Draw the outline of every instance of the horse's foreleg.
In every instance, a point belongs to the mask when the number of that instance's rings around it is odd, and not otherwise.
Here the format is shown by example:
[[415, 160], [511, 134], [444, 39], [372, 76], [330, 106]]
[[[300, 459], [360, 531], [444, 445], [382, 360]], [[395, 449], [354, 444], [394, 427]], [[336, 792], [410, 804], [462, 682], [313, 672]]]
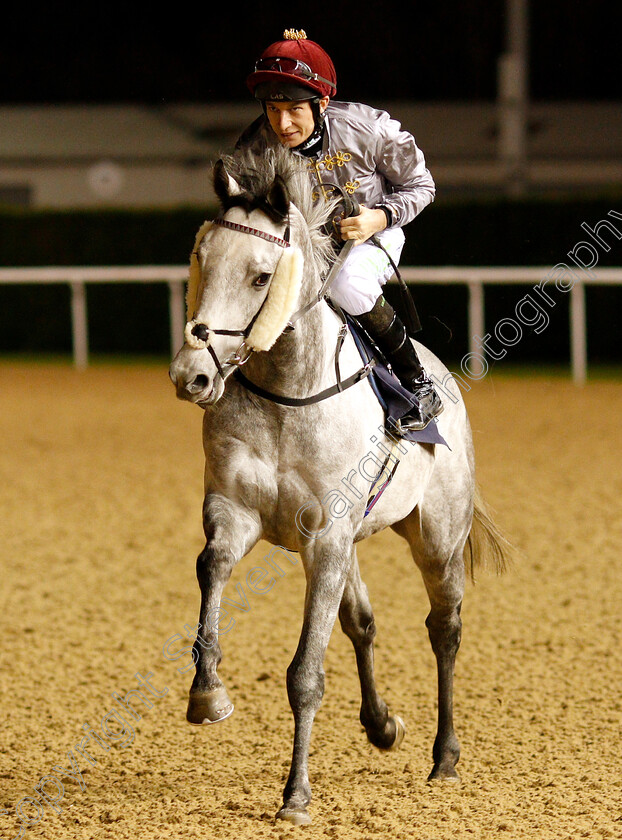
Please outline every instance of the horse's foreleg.
[[431, 645], [437, 661], [438, 683], [438, 727], [433, 749], [433, 767], [428, 780], [452, 779], [459, 780], [455, 767], [460, 757], [460, 746], [453, 727], [453, 683], [455, 660], [460, 645], [462, 624], [460, 614], [464, 585], [464, 563], [461, 549], [455, 553], [447, 566], [422, 567], [422, 572], [430, 600], [431, 609], [426, 621]]
[[233, 712], [233, 706], [217, 673], [222, 654], [218, 639], [221, 616], [221, 599], [224, 588], [230, 577], [233, 567], [258, 539], [256, 525], [246, 513], [235, 510], [218, 497], [207, 496], [204, 506], [204, 529], [207, 542], [197, 561], [196, 571], [201, 593], [201, 602], [198, 625], [193, 650], [196, 672], [190, 691], [187, 718], [190, 723], [197, 724], [214, 723], [223, 720]]
[[323, 664], [325, 653], [337, 615], [350, 562], [351, 546], [344, 546], [341, 550], [333, 543], [331, 547], [315, 545], [312, 557], [305, 557], [305, 569], [307, 577], [304, 620], [297, 650], [287, 672], [287, 691], [295, 722], [294, 744], [291, 768], [283, 796], [283, 805], [277, 814], [278, 818], [297, 824], [308, 824], [311, 820], [306, 809], [311, 799], [311, 789], [308, 777], [308, 757], [312, 726], [324, 692], [324, 675]]
[[389, 716], [387, 705], [377, 692], [374, 675], [374, 659], [373, 644], [376, 633], [374, 618], [366, 587], [361, 578], [355, 550], [339, 611], [340, 622], [344, 632], [353, 643], [361, 687], [362, 701], [360, 715], [360, 720], [371, 743], [382, 750], [395, 749], [401, 744], [404, 734], [404, 726], [401, 718]]
[[217, 669], [222, 657], [221, 650], [218, 639], [218, 624], [222, 592], [228, 580], [236, 560], [227, 552], [221, 551], [209, 541], [197, 559], [196, 572], [201, 591], [201, 602], [198, 625], [193, 649], [196, 671], [190, 691], [187, 712], [187, 721], [194, 724], [205, 724], [218, 722], [228, 717], [234, 709], [226, 690], [217, 673]]

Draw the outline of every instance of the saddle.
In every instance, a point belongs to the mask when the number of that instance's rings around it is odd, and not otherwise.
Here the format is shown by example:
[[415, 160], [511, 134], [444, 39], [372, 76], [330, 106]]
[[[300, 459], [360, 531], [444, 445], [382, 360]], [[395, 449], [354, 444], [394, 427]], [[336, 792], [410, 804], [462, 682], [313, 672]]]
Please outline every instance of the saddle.
[[410, 412], [417, 401], [413, 394], [405, 388], [387, 366], [385, 359], [359, 324], [348, 313], [342, 312], [364, 364], [376, 360], [368, 379], [385, 415], [385, 426], [392, 434], [415, 443], [439, 444], [449, 446], [439, 431], [437, 421], [433, 420], [423, 430], [410, 430], [398, 434], [394, 424]]

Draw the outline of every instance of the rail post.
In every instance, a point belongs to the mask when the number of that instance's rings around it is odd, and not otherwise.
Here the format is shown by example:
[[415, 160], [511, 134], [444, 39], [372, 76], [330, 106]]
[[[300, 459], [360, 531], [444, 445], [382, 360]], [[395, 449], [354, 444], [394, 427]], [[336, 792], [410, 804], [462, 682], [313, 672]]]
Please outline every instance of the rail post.
[[473, 357], [481, 355], [482, 359], [479, 370], [475, 371], [476, 375], [483, 374], [485, 365], [485, 352], [484, 347], [476, 343], [475, 337], [483, 338], [485, 327], [484, 300], [484, 290], [483, 283], [481, 278], [469, 280], [468, 284], [469, 294], [469, 350]]
[[88, 329], [87, 312], [86, 291], [85, 282], [82, 280], [72, 280], [70, 284], [71, 288], [71, 303], [72, 335], [74, 366], [78, 369], [82, 370], [87, 368], [88, 364]]
[[587, 376], [587, 347], [585, 293], [585, 284], [580, 280], [576, 280], [572, 287], [570, 303], [571, 363], [574, 384], [581, 385], [585, 384]]

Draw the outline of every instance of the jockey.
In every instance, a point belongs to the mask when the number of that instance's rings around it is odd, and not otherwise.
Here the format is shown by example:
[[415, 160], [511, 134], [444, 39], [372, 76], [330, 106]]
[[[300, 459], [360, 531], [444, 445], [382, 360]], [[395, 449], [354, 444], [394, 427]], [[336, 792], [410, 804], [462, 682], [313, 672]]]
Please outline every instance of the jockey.
[[[398, 263], [404, 242], [403, 228], [434, 199], [435, 185], [414, 138], [386, 113], [363, 104], [332, 101], [336, 91], [336, 72], [330, 57], [317, 43], [307, 39], [304, 31], [286, 30], [283, 40], [272, 44], [262, 53], [247, 81], [250, 91], [262, 105], [264, 114], [245, 130], [237, 144], [258, 150], [279, 143], [309, 160], [309, 171], [317, 186], [318, 194], [331, 199], [335, 182], [340, 192], [354, 196], [360, 205], [360, 214], [341, 219], [339, 226], [342, 240], [354, 239], [356, 243], [330, 288], [330, 298], [359, 322], [385, 356], [403, 386], [415, 396], [418, 404], [400, 423], [402, 429], [422, 429], [443, 410], [441, 401], [423, 368], [402, 321], [383, 295], [382, 287], [393, 273], [391, 262]], [[380, 241], [382, 249], [368, 241], [372, 237]]]

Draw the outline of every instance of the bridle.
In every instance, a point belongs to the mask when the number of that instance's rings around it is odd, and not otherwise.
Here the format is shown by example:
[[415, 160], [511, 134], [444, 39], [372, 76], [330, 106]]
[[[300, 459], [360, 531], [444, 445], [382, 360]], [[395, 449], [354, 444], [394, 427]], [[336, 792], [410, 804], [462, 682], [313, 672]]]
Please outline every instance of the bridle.
[[[278, 404], [290, 406], [302, 406], [321, 401], [350, 387], [368, 376], [375, 364], [375, 360], [371, 360], [346, 380], [341, 380], [339, 364], [339, 354], [348, 331], [347, 319], [341, 309], [332, 302], [327, 301], [339, 316], [342, 322], [338, 335], [335, 357], [336, 384], [310, 397], [304, 398], [291, 398], [269, 392], [254, 383], [242, 374], [240, 369], [249, 359], [254, 351], [246, 342], [255, 323], [268, 299], [269, 293], [247, 326], [242, 330], [213, 329], [193, 319], [186, 324], [185, 337], [191, 347], [208, 350], [224, 383], [230, 374], [235, 372], [236, 379], [253, 393]], [[342, 248], [331, 268], [318, 293], [305, 305], [292, 314], [284, 331], [294, 330], [294, 323], [324, 298], [332, 281], [340, 269], [354, 242], [350, 239]], [[213, 220], [213, 224], [242, 233], [252, 235], [275, 244], [284, 249], [290, 248], [290, 226], [288, 221], [283, 238], [279, 237], [258, 229], [219, 217]], [[222, 364], [210, 342], [210, 335], [242, 336], [242, 343]]]
[[291, 247], [290, 238], [290, 226], [288, 222], [283, 238], [278, 237], [267, 232], [231, 221], [221, 217], [214, 219], [213, 224], [236, 231], [254, 235], [266, 241], [278, 244], [280, 247], [287, 248]]
[[[262, 310], [267, 300], [267, 295], [260, 307], [247, 326], [242, 330], [213, 329], [193, 319], [186, 324], [185, 333], [186, 341], [195, 349], [207, 349], [211, 356], [223, 381], [236, 369], [246, 363], [254, 351], [246, 343], [254, 324]], [[290, 227], [288, 223], [283, 239], [266, 232], [219, 217], [213, 220], [213, 224], [242, 233], [250, 234], [272, 243], [276, 244], [285, 249], [291, 247], [290, 238]], [[210, 341], [210, 335], [238, 336], [243, 339], [237, 349], [222, 363], [218, 357]], [[229, 366], [229, 370], [225, 371], [225, 366]]]

